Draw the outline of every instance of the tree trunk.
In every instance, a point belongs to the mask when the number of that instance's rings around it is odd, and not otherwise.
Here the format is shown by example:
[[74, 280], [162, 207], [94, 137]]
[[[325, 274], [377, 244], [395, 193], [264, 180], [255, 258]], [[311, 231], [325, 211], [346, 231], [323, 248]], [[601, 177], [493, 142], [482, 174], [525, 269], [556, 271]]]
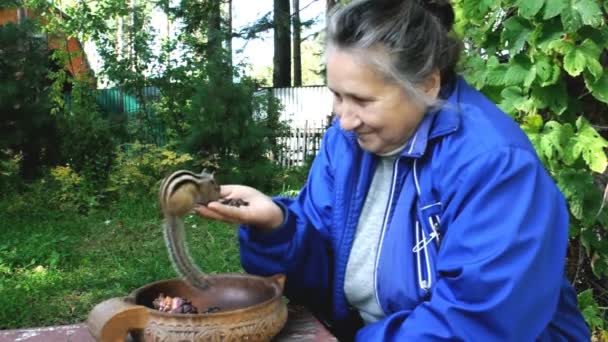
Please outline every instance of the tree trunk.
[[293, 68], [294, 72], [293, 76], [294, 78], [294, 86], [298, 87], [302, 85], [302, 74], [301, 51], [301, 26], [299, 8], [299, 0], [291, 0], [294, 2], [292, 4], [294, 12], [293, 17], [293, 59], [294, 66]]
[[222, 51], [222, 45], [221, 16], [221, 11], [220, 0], [210, 0], [209, 3], [208, 24], [207, 27], [207, 47], [206, 52], [208, 57], [215, 56]]
[[228, 0], [227, 3], [227, 16], [226, 21], [227, 25], [226, 32], [226, 46], [230, 68], [232, 68], [232, 58], [233, 60], [232, 51], [233, 51], [232, 46], [232, 17], [233, 11], [232, 4], [232, 0]]
[[273, 86], [278, 87], [289, 87], [291, 84], [291, 53], [290, 20], [290, 0], [274, 0], [274, 12], [273, 16], [274, 22], [274, 47], [273, 70]]

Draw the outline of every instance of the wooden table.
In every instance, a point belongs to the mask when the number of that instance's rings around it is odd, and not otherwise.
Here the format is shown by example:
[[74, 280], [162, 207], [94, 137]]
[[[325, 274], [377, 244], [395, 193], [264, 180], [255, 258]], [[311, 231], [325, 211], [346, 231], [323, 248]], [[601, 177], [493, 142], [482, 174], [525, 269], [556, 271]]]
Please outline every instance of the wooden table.
[[[94, 342], [95, 340], [90, 334], [84, 323], [79, 324], [49, 327], [21, 329], [17, 330], [0, 330], [0, 342], [68, 342]], [[309, 311], [302, 307], [298, 306], [289, 306], [288, 320], [284, 328], [273, 341], [338, 341]]]

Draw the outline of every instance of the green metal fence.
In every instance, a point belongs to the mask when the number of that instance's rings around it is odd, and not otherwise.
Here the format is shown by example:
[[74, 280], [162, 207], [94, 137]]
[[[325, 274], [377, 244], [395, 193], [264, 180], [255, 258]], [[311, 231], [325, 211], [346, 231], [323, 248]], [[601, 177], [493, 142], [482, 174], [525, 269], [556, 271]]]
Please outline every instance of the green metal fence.
[[122, 121], [126, 123], [130, 131], [135, 131], [144, 136], [148, 143], [154, 143], [160, 146], [166, 143], [165, 129], [160, 119], [154, 110], [155, 104], [160, 98], [160, 91], [154, 87], [147, 87], [137, 94], [131, 92], [127, 92], [119, 88], [114, 88], [100, 89], [96, 90], [96, 102], [100, 111], [105, 117], [113, 116], [123, 117]]

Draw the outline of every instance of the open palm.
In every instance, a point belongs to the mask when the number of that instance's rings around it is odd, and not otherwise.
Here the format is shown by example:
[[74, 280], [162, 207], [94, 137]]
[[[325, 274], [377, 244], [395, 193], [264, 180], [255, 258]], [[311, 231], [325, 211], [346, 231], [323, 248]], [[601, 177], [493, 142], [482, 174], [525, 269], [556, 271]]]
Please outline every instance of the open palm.
[[231, 223], [252, 225], [262, 229], [271, 229], [277, 227], [282, 222], [283, 218], [282, 211], [278, 205], [273, 202], [271, 198], [258, 190], [249, 186], [237, 185], [225, 185], [221, 186], [221, 199], [239, 199], [249, 204], [237, 207], [225, 204], [218, 201], [211, 202], [206, 206], [200, 206], [195, 209], [198, 214], [203, 217]]

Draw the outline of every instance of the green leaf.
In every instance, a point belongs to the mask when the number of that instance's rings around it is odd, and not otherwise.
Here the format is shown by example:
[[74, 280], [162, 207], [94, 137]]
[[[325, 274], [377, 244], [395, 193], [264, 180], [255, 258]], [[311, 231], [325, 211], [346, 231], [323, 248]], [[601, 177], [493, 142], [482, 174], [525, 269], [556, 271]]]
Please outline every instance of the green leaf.
[[532, 65], [528, 71], [524, 80], [524, 86], [525, 88], [529, 88], [532, 84], [536, 78], [537, 74], [537, 69], [536, 65]]
[[588, 307], [597, 307], [597, 304], [594, 299], [592, 289], [587, 289], [587, 290], [580, 292], [577, 296], [578, 305], [579, 309], [583, 310], [587, 308]]
[[584, 53], [579, 49], [574, 49], [564, 56], [564, 68], [570, 75], [575, 77], [579, 75], [585, 69], [586, 63], [586, 58]]
[[507, 87], [501, 91], [502, 100], [499, 105], [501, 109], [508, 113], [512, 115], [516, 114], [520, 105], [528, 99], [524, 97], [523, 92], [521, 88], [516, 86]]
[[592, 95], [597, 99], [605, 103], [608, 103], [608, 73], [604, 72], [600, 79], [594, 82], [589, 80], [585, 76], [585, 83], [588, 89], [591, 90]]
[[462, 4], [464, 13], [466, 13], [468, 18], [484, 18], [485, 16], [495, 4], [495, 1], [489, 0], [463, 0]]
[[537, 109], [541, 109], [548, 108], [554, 113], [558, 115], [562, 114], [567, 110], [568, 106], [568, 100], [567, 91], [563, 82], [544, 87], [536, 87], [532, 89], [532, 95], [536, 102]]
[[555, 62], [553, 58], [550, 58], [545, 55], [540, 55], [537, 59], [535, 63], [536, 70], [536, 74], [541, 86], [543, 87], [554, 84], [558, 81], [561, 73], [561, 68]]
[[[526, 18], [531, 18], [535, 16], [539, 12], [543, 6], [545, 0], [518, 0], [516, 4], [519, 8], [520, 15]], [[551, 1], [553, 0], [548, 0]]]
[[579, 49], [584, 53], [586, 57], [590, 59], [597, 60], [602, 52], [602, 50], [593, 40], [589, 39], [586, 39], [580, 44]]
[[552, 160], [563, 158], [565, 147], [572, 136], [573, 136], [574, 132], [570, 124], [565, 124], [563, 125], [556, 121], [548, 121], [545, 125], [540, 138], [540, 149], [539, 153], [542, 153], [547, 159]]
[[530, 72], [530, 66], [521, 64], [516, 62], [512, 62], [509, 66], [505, 75], [504, 80], [506, 85], [518, 85], [524, 82]]
[[580, 155], [591, 170], [600, 173], [604, 172], [608, 164], [608, 159], [604, 150], [608, 145], [608, 141], [598, 134], [597, 132], [584, 117], [580, 116], [576, 122], [577, 132], [575, 136], [571, 138], [569, 145], [572, 149], [572, 153], [571, 157], [577, 159]]
[[602, 76], [604, 75], [604, 71], [602, 65], [598, 62], [600, 61], [596, 60], [587, 59], [587, 69], [593, 77], [594, 82], [601, 80]]
[[602, 11], [598, 4], [596, 0], [579, 0], [574, 2], [573, 7], [580, 15], [582, 20], [583, 24], [592, 26], [593, 27], [599, 27], [603, 22], [603, 17]]
[[522, 18], [517, 16], [513, 16], [505, 21], [504, 24], [505, 29], [502, 34], [502, 39], [508, 46], [510, 56], [514, 56], [520, 52], [523, 48], [528, 39], [529, 35], [533, 30], [531, 24], [526, 20]]
[[571, 42], [566, 40], [560, 39], [561, 40], [556, 40], [551, 42], [547, 45], [549, 50], [553, 50], [563, 55], [565, 55], [573, 51], [575, 48], [574, 44]]
[[603, 74], [603, 69], [602, 65], [598, 61], [602, 52], [602, 50], [593, 40], [589, 39], [585, 39], [577, 49], [583, 53], [586, 59], [586, 67], [593, 76], [595, 81], [599, 80]]
[[563, 9], [567, 7], [569, 4], [568, 5], [568, 0], [547, 0], [545, 3], [544, 13], [543, 18], [545, 20], [555, 17], [561, 13]]
[[468, 82], [478, 89], [482, 89], [485, 85], [486, 79], [486, 73], [487, 66], [486, 61], [477, 55], [467, 55], [465, 61], [464, 66], [464, 70], [463, 74], [465, 75], [467, 82]]
[[544, 82], [548, 81], [552, 77], [553, 71], [553, 66], [550, 62], [549, 64], [549, 59], [545, 56], [543, 56], [537, 60], [535, 64], [536, 68], [536, 72], [539, 79]]
[[574, 169], [561, 166], [554, 176], [558, 185], [567, 200], [572, 216], [578, 220], [584, 221], [586, 216], [590, 216], [593, 211], [587, 211], [585, 204], [594, 198], [592, 191], [596, 191], [592, 175], [586, 169]]
[[561, 41], [564, 34], [564, 30], [560, 21], [559, 18], [553, 18], [555, 19], [548, 20], [538, 23], [536, 28], [537, 34], [534, 43], [540, 51], [548, 50], [550, 44], [557, 41]]
[[507, 65], [499, 64], [491, 67], [488, 63], [488, 69], [486, 75], [486, 83], [490, 85], [498, 86], [506, 84], [505, 77], [506, 79]]
[[526, 115], [524, 118], [524, 122], [522, 126], [522, 127], [526, 132], [537, 133], [540, 131], [543, 126], [543, 119], [541, 115], [537, 114], [529, 114], [531, 115]]
[[567, 6], [562, 11], [561, 16], [562, 24], [566, 32], [573, 33], [577, 32], [583, 25], [583, 22], [580, 13], [571, 7]]

